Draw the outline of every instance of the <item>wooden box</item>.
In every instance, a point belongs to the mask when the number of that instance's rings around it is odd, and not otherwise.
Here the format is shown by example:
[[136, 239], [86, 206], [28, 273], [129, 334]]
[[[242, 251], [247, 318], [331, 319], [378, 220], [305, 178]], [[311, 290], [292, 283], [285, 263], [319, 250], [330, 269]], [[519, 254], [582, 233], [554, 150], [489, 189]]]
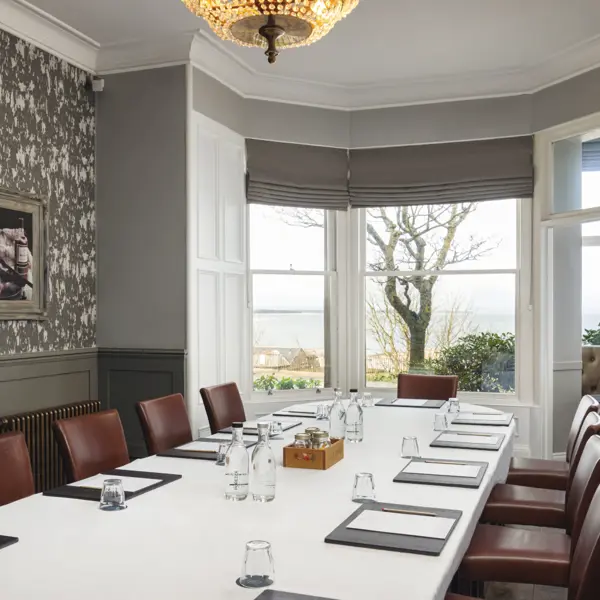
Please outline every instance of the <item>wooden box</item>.
[[344, 439], [332, 439], [332, 444], [329, 448], [323, 449], [308, 449], [296, 448], [290, 445], [283, 448], [283, 467], [298, 468], [320, 470], [326, 470], [333, 466], [344, 458]]

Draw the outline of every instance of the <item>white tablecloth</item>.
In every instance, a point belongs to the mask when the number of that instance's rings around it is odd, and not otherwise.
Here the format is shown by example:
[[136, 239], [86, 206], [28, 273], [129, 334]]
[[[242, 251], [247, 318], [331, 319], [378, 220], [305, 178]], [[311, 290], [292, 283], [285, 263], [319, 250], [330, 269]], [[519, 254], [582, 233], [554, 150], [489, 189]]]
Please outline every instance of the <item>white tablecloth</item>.
[[[208, 461], [155, 457], [135, 461], [126, 468], [182, 474], [183, 479], [129, 501], [129, 509], [116, 513], [101, 512], [93, 502], [37, 496], [0, 508], [0, 534], [18, 536], [20, 543], [0, 551], [0, 597], [4, 600], [81, 600], [166, 600], [253, 600], [260, 592], [239, 588], [234, 582], [240, 574], [245, 542], [254, 538], [271, 541], [276, 570], [274, 588], [340, 600], [441, 600], [463, 555], [493, 483], [505, 479], [512, 450], [513, 427], [485, 427], [453, 426], [452, 429], [506, 433], [507, 439], [499, 452], [429, 448], [434, 437], [433, 418], [436, 410], [373, 407], [365, 410], [365, 441], [361, 444], [346, 444], [344, 460], [326, 472], [278, 468], [277, 495], [274, 503], [230, 502], [223, 499], [223, 469]], [[354, 474], [362, 470], [374, 473], [378, 501], [463, 510], [463, 516], [439, 558], [326, 544], [323, 538], [358, 507], [350, 501]], [[479, 490], [394, 483], [393, 478], [408, 461], [400, 457], [401, 440], [404, 435], [417, 435], [423, 457], [488, 461], [490, 466]], [[273, 441], [273, 446], [281, 464], [283, 441]], [[315, 426], [315, 419], [306, 419], [306, 426]], [[288, 441], [298, 428], [284, 434]]]

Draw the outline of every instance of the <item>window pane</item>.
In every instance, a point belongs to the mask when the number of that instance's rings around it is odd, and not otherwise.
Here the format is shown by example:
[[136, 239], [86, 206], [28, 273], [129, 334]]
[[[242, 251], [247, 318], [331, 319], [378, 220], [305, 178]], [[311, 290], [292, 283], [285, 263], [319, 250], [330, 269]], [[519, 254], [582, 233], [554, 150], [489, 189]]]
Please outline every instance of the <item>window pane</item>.
[[325, 211], [316, 209], [302, 209], [256, 205], [250, 205], [250, 269], [286, 270], [290, 269], [299, 270], [325, 271]]
[[366, 278], [366, 362], [367, 384], [394, 387], [397, 374], [407, 372], [459, 375], [459, 390], [475, 392], [515, 392], [514, 336], [515, 332], [515, 275], [483, 275], [476, 274], [413, 278], [392, 277]]
[[[582, 324], [585, 334], [585, 330], [600, 330], [600, 279], [598, 277], [598, 266], [600, 263], [600, 246], [590, 246], [582, 248]], [[598, 334], [587, 336], [584, 342], [591, 345], [600, 345], [600, 332]]]
[[253, 318], [253, 376], [255, 389], [302, 389], [312, 387], [322, 387], [329, 384], [329, 359], [327, 347], [325, 300], [326, 276], [276, 275], [254, 275], [253, 280], [254, 313]]
[[367, 216], [366, 269], [370, 271], [409, 270], [508, 269], [516, 268], [517, 257], [516, 250], [518, 200], [511, 199], [486, 202], [465, 204], [430, 205], [396, 208], [368, 209]]

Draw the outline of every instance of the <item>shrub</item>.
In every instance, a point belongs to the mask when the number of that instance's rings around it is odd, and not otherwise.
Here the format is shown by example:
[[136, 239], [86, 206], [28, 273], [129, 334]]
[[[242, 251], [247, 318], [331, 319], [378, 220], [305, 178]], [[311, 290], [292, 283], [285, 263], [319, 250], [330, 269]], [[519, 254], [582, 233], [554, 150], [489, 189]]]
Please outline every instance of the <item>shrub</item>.
[[279, 379], [274, 375], [262, 375], [262, 376], [254, 380], [254, 390], [260, 391], [261, 390], [281, 390], [304, 389], [313, 389], [321, 387], [322, 383], [320, 380], [314, 379], [283, 377]]
[[600, 322], [597, 329], [586, 329], [584, 334], [582, 340], [585, 345], [591, 346], [595, 346], [600, 345]]
[[437, 357], [430, 361], [430, 366], [435, 374], [446, 375], [457, 375], [459, 379], [459, 387], [460, 391], [483, 392], [513, 392], [515, 385], [515, 336], [511, 333], [498, 334], [487, 332], [466, 335], [458, 339], [456, 343], [440, 351]]

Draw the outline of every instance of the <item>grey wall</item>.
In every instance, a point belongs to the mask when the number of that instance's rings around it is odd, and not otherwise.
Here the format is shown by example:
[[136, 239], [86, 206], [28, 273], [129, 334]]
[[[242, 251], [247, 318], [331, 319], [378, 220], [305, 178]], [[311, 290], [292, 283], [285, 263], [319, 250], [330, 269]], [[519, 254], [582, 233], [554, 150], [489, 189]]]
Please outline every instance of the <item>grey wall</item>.
[[65, 351], [32, 353], [0, 357], [0, 417], [45, 409], [66, 404], [97, 399], [97, 353], [95, 349], [82, 349]]
[[350, 116], [349, 112], [243, 98], [233, 91], [198, 69], [193, 69], [193, 102], [194, 110], [222, 124], [245, 137], [250, 138], [347, 148], [350, 143]]
[[377, 147], [444, 142], [528, 135], [553, 126], [600, 111], [600, 68], [583, 74], [535, 93], [495, 98], [436, 103], [354, 111], [341, 111], [244, 98], [198, 69], [193, 69], [193, 109], [245, 136], [260, 139], [348, 148]]
[[[94, 184], [95, 180], [95, 111], [93, 94], [86, 89], [86, 73], [5, 32], [0, 30], [0, 186], [15, 191], [28, 192], [49, 198], [49, 265], [48, 320], [40, 322], [24, 321], [0, 321], [0, 355], [94, 347], [96, 340], [96, 268]], [[0, 407], [6, 398], [0, 392]]]
[[99, 96], [97, 153], [98, 165], [97, 206], [98, 222], [98, 345], [105, 348], [160, 349], [185, 349], [186, 269], [186, 92], [185, 67], [179, 66], [106, 76], [104, 92]]

